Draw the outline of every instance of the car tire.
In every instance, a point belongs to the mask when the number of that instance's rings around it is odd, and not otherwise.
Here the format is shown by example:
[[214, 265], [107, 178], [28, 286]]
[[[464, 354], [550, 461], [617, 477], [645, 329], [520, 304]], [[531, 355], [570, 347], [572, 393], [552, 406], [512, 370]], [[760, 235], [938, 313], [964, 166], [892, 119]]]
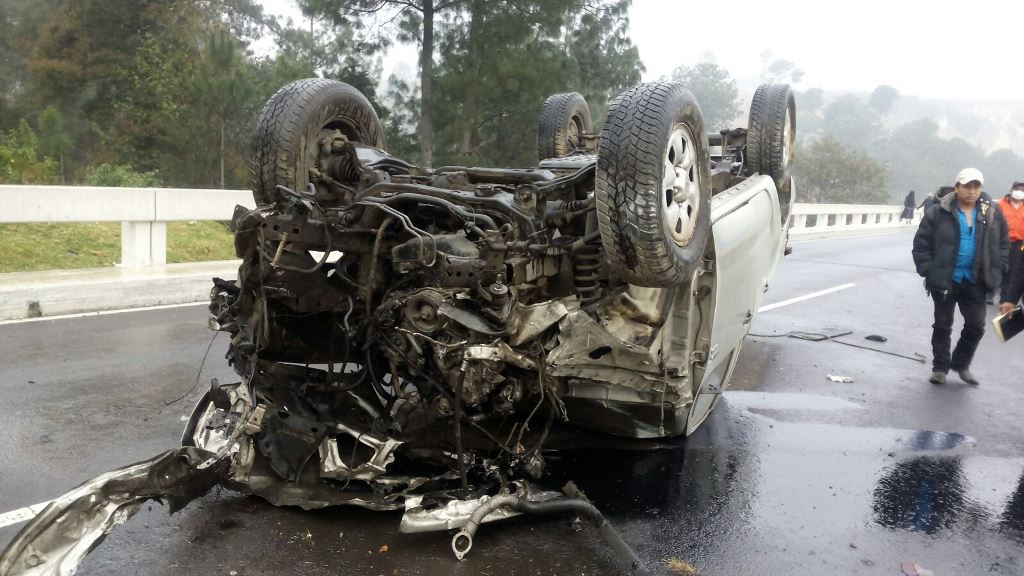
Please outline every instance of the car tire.
[[310, 170], [319, 168], [319, 140], [337, 129], [351, 140], [382, 149], [384, 145], [383, 130], [375, 110], [363, 94], [348, 84], [334, 80], [313, 78], [294, 81], [280, 88], [267, 102], [258, 121], [253, 150], [252, 190], [257, 204], [272, 204], [279, 198], [278, 184], [303, 193], [310, 182]]
[[795, 124], [796, 116], [794, 95], [789, 85], [785, 84], [772, 83], [758, 86], [752, 101], [749, 116], [747, 137], [746, 160], [751, 172], [756, 172], [770, 176], [774, 181], [779, 192], [783, 215], [783, 222], [789, 215], [789, 209], [792, 202], [791, 169], [795, 140]]
[[599, 230], [609, 266], [631, 284], [653, 287], [676, 285], [689, 277], [698, 265], [710, 234], [710, 203], [711, 193], [708, 142], [701, 111], [695, 98], [681, 83], [656, 82], [633, 87], [612, 100], [601, 135], [596, 174], [596, 200]]
[[593, 124], [589, 108], [583, 96], [576, 92], [554, 94], [545, 100], [538, 121], [538, 151], [539, 159], [562, 157], [586, 145], [582, 136], [593, 132]]

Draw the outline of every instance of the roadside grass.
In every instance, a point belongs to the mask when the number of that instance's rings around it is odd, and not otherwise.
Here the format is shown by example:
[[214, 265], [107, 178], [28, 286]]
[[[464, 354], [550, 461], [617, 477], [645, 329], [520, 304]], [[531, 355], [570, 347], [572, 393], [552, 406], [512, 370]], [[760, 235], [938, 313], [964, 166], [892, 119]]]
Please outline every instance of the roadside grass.
[[[49, 223], [0, 225], [0, 272], [10, 272], [109, 267], [120, 260], [120, 222], [103, 222], [99, 223]], [[167, 228], [167, 259], [169, 263], [235, 259], [232, 234], [222, 222], [203, 221], [199, 222], [169, 222]]]
[[228, 228], [226, 222], [204, 221], [183, 222], [169, 222], [167, 234], [168, 239], [167, 258], [168, 263], [193, 262], [236, 259], [233, 234]]

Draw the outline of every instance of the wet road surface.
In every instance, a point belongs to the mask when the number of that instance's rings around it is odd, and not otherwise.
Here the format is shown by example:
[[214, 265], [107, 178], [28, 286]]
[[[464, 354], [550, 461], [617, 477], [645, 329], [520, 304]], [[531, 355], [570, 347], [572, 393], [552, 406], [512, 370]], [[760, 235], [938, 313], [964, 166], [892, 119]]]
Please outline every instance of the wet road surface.
[[[552, 485], [571, 478], [587, 493], [649, 565], [660, 568], [675, 559], [696, 567], [703, 574], [900, 574], [900, 562], [915, 562], [939, 575], [1024, 574], [1024, 444], [1020, 424], [1024, 407], [1024, 342], [999, 343], [989, 330], [972, 367], [982, 386], [973, 389], [952, 377], [944, 387], [928, 385], [929, 364], [827, 341], [816, 342], [781, 336], [791, 332], [835, 334], [852, 331], [838, 340], [902, 355], [929, 354], [931, 307], [909, 258], [910, 232], [885, 236], [800, 243], [784, 261], [766, 298], [770, 304], [849, 282], [855, 287], [762, 313], [755, 321], [730, 389], [701, 429], [688, 440], [626, 443], [564, 429], [549, 456]], [[50, 499], [93, 475], [150, 456], [174, 444], [197, 392], [170, 406], [164, 404], [190, 389], [209, 339], [203, 306], [108, 316], [0, 326], [0, 389], [6, 410], [0, 421], [0, 513]], [[617, 574], [618, 566], [591, 526], [575, 532], [566, 518], [522, 518], [481, 527], [467, 561], [455, 562], [446, 533], [398, 535], [399, 514], [340, 508], [313, 512], [274, 508], [260, 500], [220, 489], [171, 517], [154, 502], [114, 533], [86, 560], [78, 574], [573, 574]], [[214, 341], [201, 381], [233, 378], [223, 361], [227, 339]], [[21, 525], [0, 528], [0, 546], [5, 545]], [[853, 377], [854, 383], [830, 383], [827, 374]], [[884, 344], [863, 339], [871, 333], [888, 337]]]

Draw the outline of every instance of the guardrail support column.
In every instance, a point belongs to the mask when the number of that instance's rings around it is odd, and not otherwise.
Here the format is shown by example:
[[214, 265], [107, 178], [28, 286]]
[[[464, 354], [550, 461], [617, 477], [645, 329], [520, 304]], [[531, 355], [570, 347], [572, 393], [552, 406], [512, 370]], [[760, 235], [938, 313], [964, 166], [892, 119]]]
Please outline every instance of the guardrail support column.
[[164, 265], [166, 261], [166, 222], [142, 222], [137, 221], [133, 222], [121, 222], [121, 266], [128, 267], [136, 267], [156, 265]]
[[150, 261], [152, 266], [162, 266], [166, 264], [167, 260], [167, 222], [160, 221], [151, 223], [150, 250]]

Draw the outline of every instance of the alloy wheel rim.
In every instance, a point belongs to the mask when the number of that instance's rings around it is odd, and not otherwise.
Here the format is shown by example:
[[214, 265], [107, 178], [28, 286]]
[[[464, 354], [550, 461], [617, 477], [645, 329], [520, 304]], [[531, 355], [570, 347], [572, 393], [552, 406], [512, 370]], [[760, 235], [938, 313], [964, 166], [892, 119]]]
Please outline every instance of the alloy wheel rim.
[[664, 225], [672, 240], [679, 246], [684, 246], [690, 242], [695, 231], [697, 218], [700, 208], [700, 175], [697, 166], [697, 149], [692, 131], [684, 124], [677, 124], [670, 133], [663, 162], [662, 197], [662, 210]]

